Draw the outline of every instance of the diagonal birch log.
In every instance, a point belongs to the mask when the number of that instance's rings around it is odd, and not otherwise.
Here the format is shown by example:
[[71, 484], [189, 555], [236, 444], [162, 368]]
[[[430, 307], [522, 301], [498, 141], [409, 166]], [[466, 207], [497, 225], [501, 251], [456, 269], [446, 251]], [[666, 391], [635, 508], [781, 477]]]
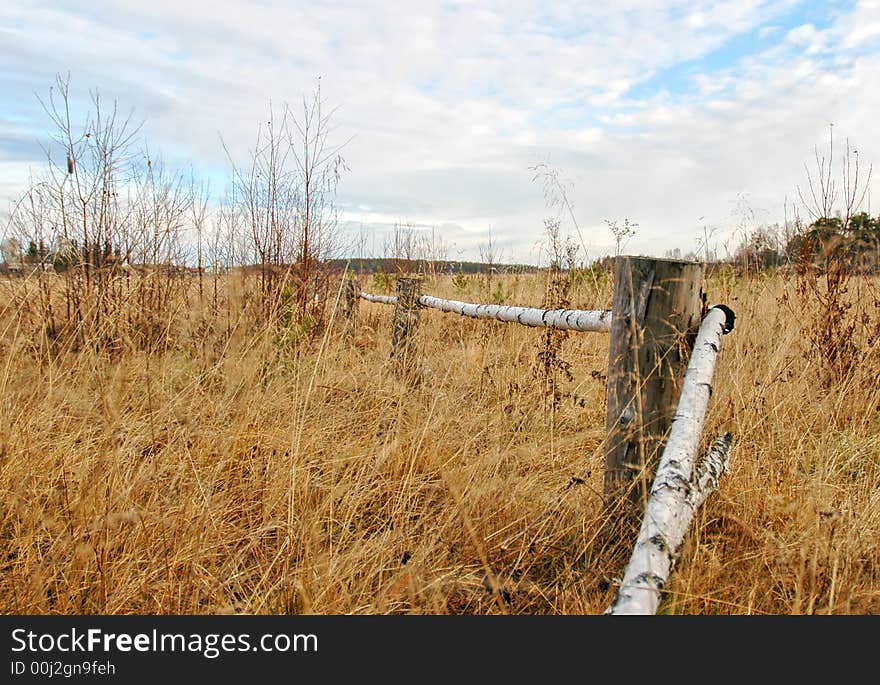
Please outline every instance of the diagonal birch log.
[[719, 478], [728, 469], [728, 458], [732, 437], [728, 432], [717, 439], [705, 460], [697, 469], [694, 478], [694, 463], [707, 413], [715, 367], [720, 348], [721, 336], [733, 327], [733, 313], [724, 306], [709, 309], [700, 327], [684, 380], [682, 390], [668, 440], [661, 456], [635, 546], [614, 601], [605, 614], [655, 614], [660, 601], [660, 595], [696, 510], [717, 487]]
[[[612, 314], [610, 310], [568, 310], [564, 309], [548, 310], [538, 308], [462, 302], [423, 295], [417, 300], [420, 306], [480, 319], [492, 319], [535, 327], [548, 327], [566, 330], [602, 332], [611, 330]], [[398, 299], [394, 296], [377, 295], [361, 292], [360, 297], [370, 302], [395, 305]]]

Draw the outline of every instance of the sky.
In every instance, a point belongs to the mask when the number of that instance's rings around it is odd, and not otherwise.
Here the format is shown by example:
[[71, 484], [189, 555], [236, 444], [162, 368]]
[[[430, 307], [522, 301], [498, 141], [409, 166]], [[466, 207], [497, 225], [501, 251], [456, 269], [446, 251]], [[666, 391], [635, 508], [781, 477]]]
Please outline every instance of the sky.
[[[817, 146], [826, 150], [830, 124], [837, 142], [848, 138], [864, 168], [880, 162], [880, 0], [798, 2], [794, 0], [622, 1], [350, 2], [236, 0], [43, 2], [8, 0], [0, 5], [0, 230], [33, 171], [42, 168], [51, 124], [40, 104], [58, 74], [69, 74], [75, 114], [87, 103], [91, 89], [143, 122], [143, 138], [172, 166], [191, 168], [208, 180], [216, 198], [228, 187], [231, 160], [243, 164], [271, 102], [298, 105], [318, 87], [332, 117], [331, 143], [341, 145], [346, 168], [340, 179], [336, 204], [346, 235], [358, 237], [360, 254], [378, 254], [396, 223], [442, 239], [451, 259], [478, 259], [491, 236], [498, 261], [539, 263], [546, 257], [544, 221], [557, 217], [588, 260], [616, 251], [607, 221], [638, 224], [623, 253], [661, 256], [669, 250], [692, 251], [706, 239], [720, 255], [732, 249], [744, 226], [781, 221], [795, 209]], [[564, 214], [546, 195], [541, 171], [554, 173], [572, 209]], [[871, 212], [880, 214], [880, 168], [870, 181]]]

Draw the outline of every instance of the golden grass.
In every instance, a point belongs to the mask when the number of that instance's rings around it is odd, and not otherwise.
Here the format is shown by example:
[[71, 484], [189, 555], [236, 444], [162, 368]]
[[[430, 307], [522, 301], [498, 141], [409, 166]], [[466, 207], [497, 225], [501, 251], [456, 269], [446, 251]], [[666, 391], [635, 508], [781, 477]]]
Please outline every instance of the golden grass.
[[[50, 358], [30, 352], [13, 311], [4, 315], [0, 461], [0, 612], [33, 614], [126, 613], [599, 613], [609, 606], [624, 560], [600, 538], [607, 334], [571, 334], [560, 351], [575, 375], [565, 387], [576, 395], [551, 412], [531, 371], [541, 338], [536, 329], [424, 311], [418, 343], [425, 366], [422, 385], [412, 389], [396, 381], [388, 366], [391, 307], [363, 302], [358, 328], [346, 336], [338, 324], [309, 344], [290, 344], [267, 332], [179, 344], [163, 355], [132, 353], [113, 358], [89, 350]], [[678, 613], [867, 613], [880, 611], [880, 401], [878, 343], [871, 340], [856, 373], [837, 386], [826, 387], [800, 336], [802, 320], [776, 302], [794, 284], [779, 277], [709, 283], [710, 301], [724, 301], [737, 311], [737, 327], [724, 341], [704, 441], [728, 429], [735, 434], [731, 472], [698, 515], [671, 580], [662, 611]], [[544, 287], [541, 276], [505, 277], [508, 303], [538, 304]], [[447, 281], [430, 281], [425, 292], [485, 302], [485, 287], [457, 293]], [[579, 288], [572, 306], [591, 308], [610, 305], [610, 292]]]

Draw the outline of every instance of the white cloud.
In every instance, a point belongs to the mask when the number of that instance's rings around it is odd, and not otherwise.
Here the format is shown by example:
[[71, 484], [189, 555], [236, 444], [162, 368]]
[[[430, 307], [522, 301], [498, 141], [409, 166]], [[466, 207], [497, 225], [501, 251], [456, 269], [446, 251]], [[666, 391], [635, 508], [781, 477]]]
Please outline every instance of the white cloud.
[[[350, 169], [339, 186], [346, 219], [380, 227], [402, 220], [448, 228], [461, 250], [482, 227], [509, 242], [512, 258], [527, 259], [549, 210], [529, 167], [548, 159], [571, 180], [578, 219], [596, 251], [609, 242], [602, 219], [629, 216], [641, 224], [632, 250], [690, 249], [700, 215], [725, 223], [737, 193], [749, 190], [755, 203], [777, 208], [801, 177], [803, 163], [831, 120], [860, 140], [864, 159], [880, 157], [870, 138], [878, 102], [869, 85], [877, 82], [877, 52], [864, 54], [877, 19], [877, 2], [863, 2], [828, 29], [799, 26], [771, 50], [689, 76], [692, 89], [633, 98], [631, 89], [680, 64], [699, 59], [734, 36], [777, 28], [790, 0], [708, 0], [700, 2], [549, 3], [527, 0], [482, 3], [440, 2], [407, 5], [376, 2], [309, 3], [173, 2], [162, 0], [140, 5], [97, 0], [91, 3], [19, 3], [0, 7], [0, 37], [8, 65], [1, 79], [0, 111], [16, 110], [16, 139], [40, 136], [46, 125], [32, 92], [45, 92], [55, 73], [71, 70], [73, 90], [80, 94], [93, 85], [148, 120], [145, 133], [166, 158], [219, 170], [227, 164], [217, 136], [221, 133], [235, 159], [244, 159], [269, 101], [296, 103], [320, 81], [325, 99], [340, 108], [334, 117], [338, 142], [355, 136], [343, 151]], [[0, 147], [13, 128], [0, 116]], [[0, 198], [11, 186], [0, 184]]]

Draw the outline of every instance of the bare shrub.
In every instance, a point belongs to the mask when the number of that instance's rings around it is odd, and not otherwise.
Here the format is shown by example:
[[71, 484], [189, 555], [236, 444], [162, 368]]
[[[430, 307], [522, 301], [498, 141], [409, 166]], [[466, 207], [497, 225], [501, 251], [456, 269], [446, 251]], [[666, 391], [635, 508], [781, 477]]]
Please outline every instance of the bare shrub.
[[[872, 169], [863, 174], [858, 153], [847, 140], [838, 176], [835, 170], [833, 123], [829, 128], [827, 153], [814, 149], [815, 168], [811, 171], [805, 164], [808, 191], [798, 188], [799, 199], [810, 218], [809, 224], [799, 232], [793, 244], [796, 255], [797, 291], [801, 310], [805, 310], [812, 301], [818, 305], [813, 316], [806, 321], [803, 332], [811, 354], [820, 362], [826, 385], [838, 383], [850, 375], [859, 362], [864, 346], [859, 340], [857, 322], [866, 318], [868, 307], [875, 306], [877, 301], [866, 297], [851, 297], [850, 281], [853, 270], [848, 247], [853, 220], [865, 198]], [[798, 216], [795, 223], [804, 225]]]
[[91, 92], [89, 109], [80, 123], [73, 117], [69, 78], [58, 76], [46, 99], [40, 99], [54, 129], [46, 148], [47, 168], [32, 180], [29, 188], [13, 210], [10, 227], [18, 242], [33, 246], [22, 271], [40, 296], [20, 299], [18, 311], [34, 333], [34, 341], [49, 350], [80, 349], [86, 346], [118, 352], [127, 349], [142, 349], [166, 345], [174, 313], [175, 294], [182, 286], [180, 266], [184, 261], [183, 233], [194, 195], [181, 174], [169, 170], [138, 141], [139, 127], [130, 116], [122, 117], [115, 102], [107, 107], [97, 91]]
[[247, 165], [233, 165], [235, 188], [233, 203], [244, 223], [248, 240], [246, 258], [256, 266], [261, 315], [264, 321], [302, 324], [307, 321], [314, 331], [322, 326], [330, 291], [326, 261], [337, 254], [341, 247], [335, 200], [338, 181], [346, 167], [341, 152], [343, 145], [333, 146], [329, 141], [333, 111], [327, 111], [319, 85], [310, 99], [303, 98], [301, 108], [297, 114], [286, 104], [279, 111], [270, 104], [267, 124], [259, 127]]

